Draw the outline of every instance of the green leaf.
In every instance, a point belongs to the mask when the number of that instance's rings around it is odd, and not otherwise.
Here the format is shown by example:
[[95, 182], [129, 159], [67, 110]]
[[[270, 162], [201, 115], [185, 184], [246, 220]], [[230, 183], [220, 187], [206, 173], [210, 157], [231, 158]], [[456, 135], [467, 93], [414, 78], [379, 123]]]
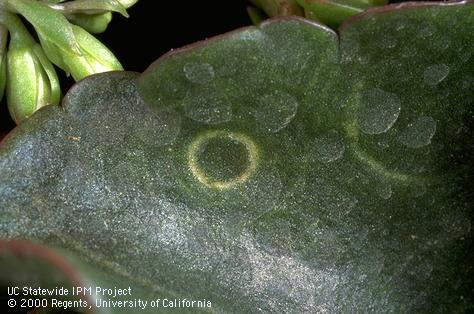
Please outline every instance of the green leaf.
[[96, 272], [94, 283], [100, 286], [102, 281], [122, 288], [133, 286], [135, 299], [171, 298], [212, 301], [212, 308], [198, 308], [205, 312], [369, 312], [469, 312], [474, 306], [472, 295], [472, 171], [474, 142], [472, 136], [474, 19], [472, 3], [442, 5], [410, 4], [372, 10], [345, 23], [338, 35], [323, 26], [295, 18], [275, 19], [167, 54], [142, 74], [119, 72], [97, 75], [82, 81], [66, 94], [62, 108], [44, 108], [17, 128], [0, 147], [0, 235], [5, 238], [33, 240], [67, 251]]
[[[18, 295], [8, 297], [16, 300], [16, 308], [19, 308], [25, 298], [24, 286], [29, 292], [27, 298], [33, 300], [36, 295], [41, 301], [41, 307], [35, 311], [42, 310], [38, 313], [85, 313], [91, 307], [107, 299], [101, 294], [108, 289], [113, 293], [115, 287], [113, 278], [104, 275], [96, 268], [92, 268], [84, 262], [84, 258], [59, 249], [52, 249], [29, 241], [7, 240], [0, 240], [0, 265], [9, 271], [0, 271], [0, 285], [2, 289], [18, 287], [16, 291]], [[156, 291], [152, 295], [141, 289], [132, 291], [143, 296], [146, 295], [151, 298], [158, 295]], [[117, 296], [112, 299], [116, 302], [125, 299], [124, 296]], [[122, 305], [124, 314], [131, 308]], [[101, 291], [95, 291], [100, 284]], [[128, 287], [121, 290], [127, 293]], [[104, 310], [105, 313], [110, 313]]]

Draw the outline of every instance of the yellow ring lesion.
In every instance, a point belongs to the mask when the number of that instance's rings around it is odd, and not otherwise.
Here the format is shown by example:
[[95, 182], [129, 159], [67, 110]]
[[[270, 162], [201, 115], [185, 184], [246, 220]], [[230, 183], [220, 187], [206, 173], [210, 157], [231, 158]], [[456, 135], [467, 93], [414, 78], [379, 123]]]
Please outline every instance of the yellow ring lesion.
[[360, 148], [359, 141], [360, 134], [358, 125], [354, 118], [355, 117], [355, 113], [360, 103], [362, 102], [361, 97], [363, 85], [360, 83], [354, 86], [352, 95], [358, 95], [351, 97], [353, 100], [350, 104], [349, 110], [352, 115], [350, 119], [346, 120], [343, 124], [347, 136], [349, 140], [349, 146], [351, 147], [355, 157], [361, 162], [383, 177], [396, 181], [403, 184], [407, 184], [414, 181], [421, 181], [420, 178], [400, 171], [389, 169], [378, 160]]
[[[251, 138], [241, 133], [218, 130], [212, 130], [199, 135], [189, 146], [188, 153], [188, 166], [194, 177], [201, 183], [210, 188], [221, 190], [225, 190], [242, 183], [248, 180], [256, 170], [259, 156], [257, 147]], [[240, 175], [231, 179], [219, 181], [208, 177], [204, 171], [200, 167], [198, 163], [198, 155], [203, 144], [204, 144], [209, 140], [214, 138], [229, 139], [229, 140], [238, 142], [246, 148], [248, 156], [248, 167]]]

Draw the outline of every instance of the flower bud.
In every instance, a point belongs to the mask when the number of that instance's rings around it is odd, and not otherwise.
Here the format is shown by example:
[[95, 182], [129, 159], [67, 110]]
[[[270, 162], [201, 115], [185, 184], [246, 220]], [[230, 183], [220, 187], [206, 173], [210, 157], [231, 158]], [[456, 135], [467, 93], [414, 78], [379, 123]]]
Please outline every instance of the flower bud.
[[372, 7], [378, 6], [386, 4], [389, 0], [338, 0], [314, 1], [296, 0], [296, 2], [304, 8], [305, 17], [311, 20], [318, 21], [323, 23], [334, 29], [338, 28], [341, 23], [349, 17], [360, 13]]
[[138, 2], [138, 0], [116, 0], [125, 8], [129, 8]]
[[70, 24], [66, 18], [60, 13], [50, 7], [45, 3], [35, 0], [15, 0], [13, 1], [7, 1], [7, 6], [11, 12], [16, 12], [21, 15], [33, 26], [37, 33], [50, 42], [64, 50], [68, 50], [77, 54], [80, 53]]
[[52, 104], [58, 103], [52, 103], [60, 100], [54, 97], [51, 88], [51, 84], [48, 76], [37, 56], [31, 47], [23, 46], [24, 47], [13, 48], [9, 49], [7, 56], [7, 102], [10, 113], [17, 125], [30, 116], [41, 107]]
[[90, 15], [86, 14], [76, 13], [78, 14], [66, 14], [67, 17], [70, 22], [83, 28], [90, 33], [95, 33], [95, 34], [104, 32], [107, 29], [108, 25], [112, 19], [112, 12], [106, 12], [108, 13]]
[[123, 70], [123, 68], [117, 59], [109, 49], [93, 36], [79, 26], [71, 25], [80, 51], [80, 55], [76, 54], [71, 51], [61, 49], [46, 39], [39, 35], [42, 44], [50, 60], [68, 73], [72, 74], [73, 78], [78, 81], [92, 74], [118, 70]]
[[7, 79], [6, 87], [7, 95], [7, 103], [11, 116], [17, 124], [32, 115], [36, 110], [47, 105], [55, 105], [59, 104], [61, 94], [60, 91], [59, 81], [52, 65], [46, 57], [40, 45], [34, 41], [34, 40], [17, 16], [6, 12], [0, 12], [0, 21], [7, 26], [10, 33], [10, 41], [6, 59], [7, 71], [6, 75]]
[[45, 72], [48, 77], [51, 89], [51, 93], [50, 104], [55, 105], [59, 105], [61, 98], [61, 88], [59, 80], [57, 76], [56, 71], [50, 61], [49, 61], [42, 48], [37, 42], [33, 47], [33, 51], [41, 64]]
[[265, 12], [270, 17], [291, 15], [302, 16], [303, 12], [302, 8], [297, 4], [297, 0], [251, 0], [249, 1]]
[[77, 14], [96, 15], [105, 13], [110, 12], [116, 12], [121, 14], [126, 17], [128, 16], [126, 9], [118, 0], [104, 0], [100, 1], [94, 0], [77, 0], [73, 1], [70, 1], [58, 3], [59, 4], [50, 5], [51, 8], [62, 13], [66, 15], [71, 14]]
[[6, 45], [8, 36], [8, 32], [6, 28], [0, 25], [0, 101], [3, 97], [4, 91], [5, 90], [6, 78]]

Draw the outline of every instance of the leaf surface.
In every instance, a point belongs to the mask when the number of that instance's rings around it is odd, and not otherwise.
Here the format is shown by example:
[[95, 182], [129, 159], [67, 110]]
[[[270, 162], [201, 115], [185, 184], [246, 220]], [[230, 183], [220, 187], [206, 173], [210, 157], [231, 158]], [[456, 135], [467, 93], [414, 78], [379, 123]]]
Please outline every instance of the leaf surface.
[[252, 312], [258, 308], [266, 312], [365, 312], [466, 311], [473, 308], [470, 277], [472, 273], [472, 153], [473, 47], [474, 19], [472, 3], [442, 5], [410, 4], [402, 8], [386, 7], [357, 16], [341, 27], [339, 36], [325, 27], [298, 18], [281, 18], [265, 22], [259, 27], [250, 27], [164, 55], [143, 74], [120, 72], [97, 75], [80, 82], [67, 95], [62, 108], [43, 108], [13, 133], [0, 147], [0, 235], [5, 238], [34, 240], [66, 250], [111, 277], [118, 286], [132, 284], [150, 295], [212, 301], [212, 307], [200, 310], [223, 312]]

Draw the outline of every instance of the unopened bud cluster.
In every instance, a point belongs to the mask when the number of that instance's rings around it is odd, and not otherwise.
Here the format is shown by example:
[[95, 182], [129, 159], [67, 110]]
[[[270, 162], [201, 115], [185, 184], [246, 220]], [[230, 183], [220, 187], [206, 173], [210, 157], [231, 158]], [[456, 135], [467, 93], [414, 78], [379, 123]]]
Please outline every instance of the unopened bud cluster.
[[[48, 105], [58, 105], [61, 98], [60, 86], [54, 65], [63, 70], [77, 81], [96, 73], [118, 70], [122, 70], [121, 64], [109, 49], [90, 33], [104, 32], [112, 18], [112, 13], [116, 12], [128, 17], [126, 9], [135, 4], [139, 0], [73, 0], [69, 1], [57, 0], [0, 0], [0, 101], [6, 89], [7, 104], [11, 115], [17, 125], [29, 117], [37, 110]], [[23, 21], [27, 21], [35, 31], [37, 36], [33, 37], [25, 26]]]

